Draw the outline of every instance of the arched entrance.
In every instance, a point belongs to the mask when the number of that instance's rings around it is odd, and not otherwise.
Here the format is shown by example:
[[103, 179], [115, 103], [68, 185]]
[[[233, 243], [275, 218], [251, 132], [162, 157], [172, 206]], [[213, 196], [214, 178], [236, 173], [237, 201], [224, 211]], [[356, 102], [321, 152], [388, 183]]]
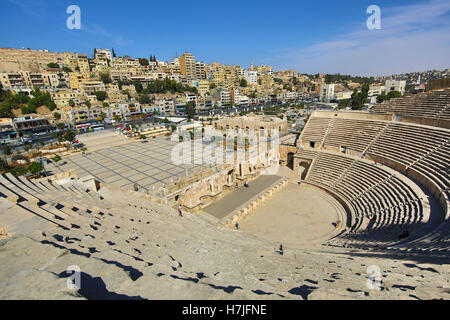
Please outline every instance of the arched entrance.
[[293, 152], [289, 152], [287, 155], [287, 165], [292, 171], [294, 168], [294, 160], [293, 162], [294, 158], [294, 154]]

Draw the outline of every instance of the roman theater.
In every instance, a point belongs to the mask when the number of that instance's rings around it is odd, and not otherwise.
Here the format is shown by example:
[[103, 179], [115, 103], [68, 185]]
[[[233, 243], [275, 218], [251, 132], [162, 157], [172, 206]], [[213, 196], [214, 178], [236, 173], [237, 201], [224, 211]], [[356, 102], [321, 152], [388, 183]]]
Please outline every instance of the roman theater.
[[[0, 176], [0, 299], [359, 299], [448, 299], [450, 291], [450, 225], [450, 169], [450, 88], [396, 98], [373, 106], [367, 111], [314, 111], [301, 132], [289, 133], [285, 117], [244, 116], [223, 118], [207, 124], [217, 137], [205, 139], [199, 130], [192, 141], [182, 139], [159, 136], [144, 143], [117, 136], [108, 137], [112, 143], [86, 141], [94, 146], [86, 154], [67, 157], [62, 164], [49, 164], [50, 177], [29, 180], [7, 174]], [[252, 142], [245, 139], [250, 131], [256, 132], [257, 145], [268, 146], [261, 152], [252, 155]], [[81, 273], [81, 287], [68, 287], [67, 280], [75, 269]], [[226, 158], [236, 160], [238, 150], [244, 150], [240, 161], [218, 161]], [[181, 151], [184, 162], [173, 161]], [[216, 161], [205, 161], [206, 156], [214, 155]]]

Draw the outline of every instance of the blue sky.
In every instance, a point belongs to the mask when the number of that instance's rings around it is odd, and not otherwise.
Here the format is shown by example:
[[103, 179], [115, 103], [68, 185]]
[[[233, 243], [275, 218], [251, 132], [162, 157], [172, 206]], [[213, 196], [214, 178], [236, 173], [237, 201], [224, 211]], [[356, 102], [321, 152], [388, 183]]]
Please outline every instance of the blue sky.
[[[252, 60], [256, 64], [272, 64], [276, 70], [293, 69], [306, 73], [322, 72], [361, 75], [381, 75], [450, 67], [450, 0], [397, 1], [325, 0], [319, 1], [285, 0], [257, 1], [244, 0], [214, 1], [149, 1], [130, 0], [121, 2], [100, 0], [91, 1], [77, 0], [1, 0], [0, 47], [47, 49], [54, 51], [73, 51], [92, 55], [94, 47], [103, 48], [114, 48], [118, 55], [128, 54], [133, 57], [147, 57], [152, 54], [163, 60], [171, 60], [176, 54], [180, 55], [185, 51], [193, 53], [197, 59], [209, 63], [238, 64], [247, 68]], [[81, 30], [70, 30], [66, 29], [67, 7], [74, 4], [81, 8]], [[381, 30], [368, 30], [366, 26], [367, 15], [366, 10], [369, 5], [378, 5], [381, 9]]]

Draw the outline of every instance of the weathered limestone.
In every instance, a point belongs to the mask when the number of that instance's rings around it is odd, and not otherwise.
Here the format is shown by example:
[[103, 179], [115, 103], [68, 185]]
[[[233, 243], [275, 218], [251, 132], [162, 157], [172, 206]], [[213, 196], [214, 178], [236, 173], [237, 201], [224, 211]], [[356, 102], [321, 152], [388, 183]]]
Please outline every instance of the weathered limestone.
[[234, 227], [236, 223], [243, 219], [260, 205], [263, 205], [264, 201], [270, 198], [274, 193], [279, 191], [283, 188], [289, 183], [288, 179], [284, 178], [279, 182], [274, 185], [270, 186], [267, 190], [262, 191], [262, 192], [251, 199], [222, 219], [222, 223], [230, 227]]

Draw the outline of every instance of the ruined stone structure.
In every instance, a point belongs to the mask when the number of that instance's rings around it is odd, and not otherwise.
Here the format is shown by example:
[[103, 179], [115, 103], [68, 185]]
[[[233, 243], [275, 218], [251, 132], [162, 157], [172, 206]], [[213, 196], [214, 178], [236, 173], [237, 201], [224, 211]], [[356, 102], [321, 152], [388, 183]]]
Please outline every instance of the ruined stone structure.
[[21, 71], [38, 72], [42, 72], [47, 66], [47, 64], [52, 62], [60, 64], [62, 63], [64, 57], [64, 53], [57, 53], [45, 51], [31, 50], [16, 49], [8, 48], [0, 48], [0, 72], [16, 72]]
[[249, 114], [249, 115], [241, 117], [226, 117], [213, 122], [213, 128], [221, 131], [234, 130], [244, 134], [253, 131], [255, 135], [270, 136], [272, 130], [277, 130], [280, 134], [287, 133], [287, 118], [281, 119], [277, 117], [262, 116], [258, 116], [253, 114]]
[[[273, 161], [218, 166], [168, 185], [159, 193], [128, 191], [112, 187], [91, 177], [78, 178], [73, 172], [54, 177], [31, 180], [9, 174], [0, 175], [0, 299], [298, 299], [447, 299], [450, 286], [450, 251], [449, 196], [450, 130], [445, 126], [430, 126], [422, 123], [445, 124], [448, 119], [444, 117], [448, 109], [448, 97], [441, 96], [436, 100], [432, 96], [417, 108], [428, 109], [429, 104], [439, 111], [415, 123], [386, 108], [382, 113], [360, 112], [314, 112], [299, 137], [291, 137], [282, 143], [292, 158], [292, 170], [286, 178], [278, 176], [249, 197], [229, 216], [223, 216], [228, 227], [205, 215], [196, 213], [179, 216], [173, 206], [182, 202], [184, 209], [201, 207], [222, 194], [239, 179], [252, 179], [281, 159], [279, 153]], [[303, 217], [300, 211], [306, 203], [296, 201], [296, 191], [309, 189], [312, 200], [304, 199], [310, 207], [316, 206], [317, 194], [326, 194], [329, 212], [337, 218], [327, 225], [327, 232], [314, 241], [283, 243], [284, 251], [280, 249], [279, 232], [274, 239], [229, 227], [290, 190], [291, 197], [278, 199], [269, 216], [267, 233], [277, 228], [284, 217], [291, 218], [284, 223], [293, 225], [292, 232], [299, 233], [294, 223]], [[68, 266], [79, 266], [81, 271], [81, 288], [67, 288]], [[311, 223], [300, 232], [313, 233], [317, 228], [315, 214], [308, 213]], [[288, 200], [295, 211], [291, 216], [282, 210]], [[253, 188], [242, 188], [237, 192], [242, 194]], [[291, 151], [298, 146], [294, 156]]]

